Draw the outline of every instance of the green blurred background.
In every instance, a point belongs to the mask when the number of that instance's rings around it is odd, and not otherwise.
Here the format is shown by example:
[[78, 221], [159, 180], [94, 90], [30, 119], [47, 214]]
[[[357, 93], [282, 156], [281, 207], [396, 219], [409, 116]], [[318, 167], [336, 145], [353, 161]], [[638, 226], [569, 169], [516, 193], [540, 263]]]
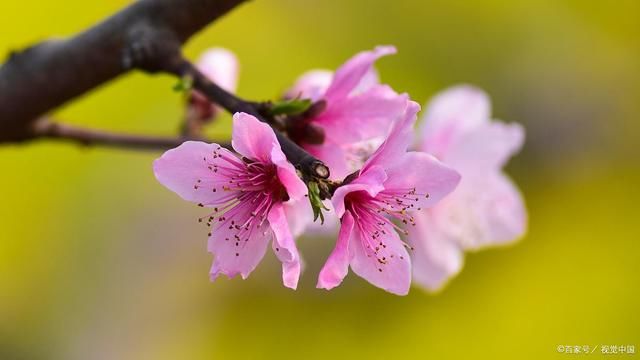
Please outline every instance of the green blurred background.
[[[290, 359], [365, 358], [369, 359], [518, 358], [540, 359], [579, 356], [557, 353], [557, 345], [634, 345], [640, 353], [639, 229], [640, 143], [640, 1], [527, 0], [503, 1], [260, 0], [245, 5], [196, 36], [184, 49], [192, 59], [209, 46], [226, 46], [237, 53], [242, 63], [239, 93], [250, 99], [277, 97], [301, 72], [314, 67], [335, 68], [354, 53], [381, 44], [396, 44], [400, 54], [378, 62], [383, 80], [422, 103], [440, 89], [461, 82], [474, 83], [491, 93], [496, 117], [525, 124], [528, 138], [523, 152], [511, 161], [508, 169], [525, 194], [530, 215], [530, 231], [518, 245], [468, 255], [464, 271], [438, 294], [428, 294], [415, 287], [406, 298], [383, 293], [352, 274], [340, 288], [328, 292], [315, 289], [315, 276], [333, 244], [327, 239], [301, 239], [299, 243], [308, 265], [296, 293], [280, 284], [279, 266], [271, 254], [248, 280], [208, 282], [210, 256], [206, 251], [206, 230], [196, 224], [202, 210], [182, 201], [154, 181], [150, 162], [160, 154], [96, 148], [89, 149], [61, 143], [38, 143], [0, 148], [0, 359]], [[174, 78], [130, 73], [57, 111], [59, 117], [71, 123], [117, 131], [162, 134], [174, 134], [182, 114], [181, 97], [171, 90]], [[71, 35], [125, 6], [129, 1], [39, 1], [0, 1], [0, 53], [19, 48], [48, 37]], [[228, 116], [211, 129], [212, 136], [228, 135]]]

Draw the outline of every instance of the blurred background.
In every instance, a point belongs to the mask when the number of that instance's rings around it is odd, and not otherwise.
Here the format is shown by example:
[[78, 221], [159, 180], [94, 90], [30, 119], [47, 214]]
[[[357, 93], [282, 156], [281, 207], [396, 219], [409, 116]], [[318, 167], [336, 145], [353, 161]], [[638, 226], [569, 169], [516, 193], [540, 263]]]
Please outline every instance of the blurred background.
[[[633, 0], [602, 1], [568, 0], [473, 1], [263, 0], [246, 4], [195, 37], [184, 49], [192, 59], [209, 46], [224, 46], [236, 52], [241, 62], [240, 95], [257, 100], [277, 97], [301, 72], [315, 67], [334, 68], [355, 53], [379, 44], [395, 44], [400, 52], [377, 63], [383, 80], [422, 103], [442, 88], [462, 82], [478, 85], [491, 94], [496, 118], [524, 123], [528, 136], [524, 150], [510, 162], [508, 170], [525, 195], [530, 215], [529, 233], [518, 245], [469, 254], [463, 272], [436, 295], [414, 288], [406, 298], [389, 295], [351, 274], [342, 286], [330, 292], [315, 289], [316, 274], [333, 245], [329, 239], [303, 238], [298, 242], [308, 264], [296, 293], [281, 286], [279, 265], [271, 253], [247, 281], [220, 279], [213, 284], [207, 279], [211, 259], [206, 250], [206, 230], [196, 223], [203, 210], [183, 201], [154, 181], [150, 163], [160, 154], [77, 146], [48, 142], [0, 148], [0, 359], [325, 359], [329, 358], [408, 359], [477, 358], [495, 359], [568, 357], [556, 351], [557, 345], [634, 345], [638, 354], [640, 343], [640, 227], [638, 223], [640, 195], [640, 25], [640, 2]], [[183, 113], [181, 96], [171, 90], [176, 81], [169, 77], [133, 73], [110, 83], [57, 111], [57, 116], [71, 123], [109, 130], [170, 135], [175, 132]], [[0, 1], [0, 54], [50, 37], [71, 35], [126, 6], [129, 1]], [[211, 136], [229, 136], [228, 115], [210, 129]]]

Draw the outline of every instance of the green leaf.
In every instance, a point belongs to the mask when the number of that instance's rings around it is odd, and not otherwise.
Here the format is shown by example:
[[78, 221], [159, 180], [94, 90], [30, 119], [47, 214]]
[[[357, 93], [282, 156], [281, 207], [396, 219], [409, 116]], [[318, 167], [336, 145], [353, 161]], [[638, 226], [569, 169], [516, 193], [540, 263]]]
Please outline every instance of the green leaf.
[[180, 78], [178, 82], [173, 86], [173, 91], [178, 92], [187, 92], [191, 90], [193, 86], [193, 79], [189, 76], [185, 76], [181, 78]]
[[330, 210], [325, 207], [320, 196], [320, 190], [318, 184], [315, 182], [309, 182], [308, 184], [309, 194], [309, 198], [312, 208], [314, 216], [314, 222], [319, 218], [321, 219], [321, 224], [325, 223], [324, 222], [324, 216], [321, 210]]
[[312, 105], [312, 101], [309, 99], [299, 99], [294, 99], [278, 101], [271, 104], [270, 113], [273, 115], [296, 115], [300, 114], [304, 112]]

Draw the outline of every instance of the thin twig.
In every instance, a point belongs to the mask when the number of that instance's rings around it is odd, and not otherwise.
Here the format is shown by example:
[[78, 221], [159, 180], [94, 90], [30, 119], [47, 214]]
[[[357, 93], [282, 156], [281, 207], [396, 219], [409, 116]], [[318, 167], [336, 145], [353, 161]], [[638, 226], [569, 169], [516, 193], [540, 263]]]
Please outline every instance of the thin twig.
[[[180, 56], [176, 60], [168, 62], [168, 67], [164, 70], [182, 78], [188, 77], [192, 80], [194, 89], [195, 89], [231, 113], [244, 112], [252, 115], [264, 122], [268, 123], [273, 126], [273, 121], [267, 117], [258, 110], [258, 103], [248, 101], [244, 100], [222, 88], [213, 82], [198, 70], [192, 63]], [[313, 156], [279, 131], [276, 130], [275, 133], [283, 151], [289, 161], [306, 176], [312, 178], [326, 179], [330, 176], [329, 169], [324, 163]]]
[[166, 60], [167, 49], [163, 44], [168, 43], [181, 45], [192, 35], [247, 0], [139, 0], [105, 20], [70, 38], [49, 40], [20, 51], [14, 51], [0, 68], [0, 143], [31, 140], [35, 135], [31, 132], [33, 122], [45, 114], [79, 96], [137, 67], [142, 63], [149, 69], [162, 67], [162, 62]]
[[[86, 146], [102, 146], [142, 150], [164, 150], [176, 147], [188, 140], [198, 140], [207, 141], [201, 138], [183, 137], [169, 137], [138, 135], [116, 133], [99, 130], [84, 128], [52, 121], [48, 119], [42, 119], [36, 123], [34, 130], [37, 138], [65, 140]], [[230, 144], [226, 142], [218, 144], [226, 148], [230, 148]]]

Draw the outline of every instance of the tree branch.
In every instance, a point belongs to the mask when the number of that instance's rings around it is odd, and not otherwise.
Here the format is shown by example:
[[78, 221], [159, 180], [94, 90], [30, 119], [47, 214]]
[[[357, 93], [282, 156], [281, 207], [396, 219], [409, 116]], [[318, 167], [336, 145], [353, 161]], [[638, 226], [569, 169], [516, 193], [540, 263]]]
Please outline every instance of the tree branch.
[[[48, 119], [44, 118], [34, 124], [34, 134], [35, 138], [65, 140], [87, 146], [93, 146], [97, 145], [110, 147], [143, 150], [165, 150], [176, 147], [188, 140], [203, 140], [205, 139], [184, 136], [176, 137], [167, 137], [125, 134], [116, 133], [73, 126], [57, 122], [53, 122]], [[230, 149], [231, 147], [228, 142], [218, 143], [223, 147]]]
[[[32, 124], [40, 117], [51, 110], [140, 65], [141, 61], [164, 61], [167, 57], [161, 55], [171, 50], [155, 40], [161, 37], [171, 46], [183, 44], [191, 35], [246, 0], [139, 0], [101, 23], [71, 38], [43, 42], [20, 52], [12, 53], [6, 63], [0, 67], [0, 142], [29, 140], [34, 137]], [[145, 69], [154, 69], [154, 63], [146, 63]]]
[[[14, 53], [0, 69], [0, 142], [23, 141], [40, 137], [63, 138], [86, 143], [116, 144], [136, 147], [166, 145], [166, 139], [130, 137], [75, 128], [50, 122], [44, 132], [34, 121], [52, 109], [134, 68], [151, 73], [166, 72], [182, 77], [189, 76], [193, 81], [194, 87], [210, 99], [232, 113], [245, 111], [270, 124], [275, 123], [260, 112], [258, 104], [241, 99], [214, 84], [181, 55], [181, 46], [192, 34], [246, 0], [140, 0], [103, 22], [70, 39], [44, 42], [19, 53]], [[302, 173], [305, 181], [329, 178], [329, 169], [325, 164], [311, 155], [279, 131], [274, 131], [285, 155]]]
[[[166, 71], [182, 78], [186, 77], [191, 79], [193, 83], [193, 88], [203, 94], [211, 101], [216, 103], [231, 113], [244, 112], [253, 115], [260, 120], [273, 126], [273, 120], [264, 116], [259, 109], [260, 104], [244, 100], [220, 87], [209, 79], [203, 74], [189, 61], [180, 56], [172, 61], [167, 62], [167, 66]], [[279, 131], [275, 130], [276, 136], [287, 159], [293, 164], [307, 177], [314, 178], [327, 179], [330, 174], [329, 169], [324, 163], [313, 156]]]

